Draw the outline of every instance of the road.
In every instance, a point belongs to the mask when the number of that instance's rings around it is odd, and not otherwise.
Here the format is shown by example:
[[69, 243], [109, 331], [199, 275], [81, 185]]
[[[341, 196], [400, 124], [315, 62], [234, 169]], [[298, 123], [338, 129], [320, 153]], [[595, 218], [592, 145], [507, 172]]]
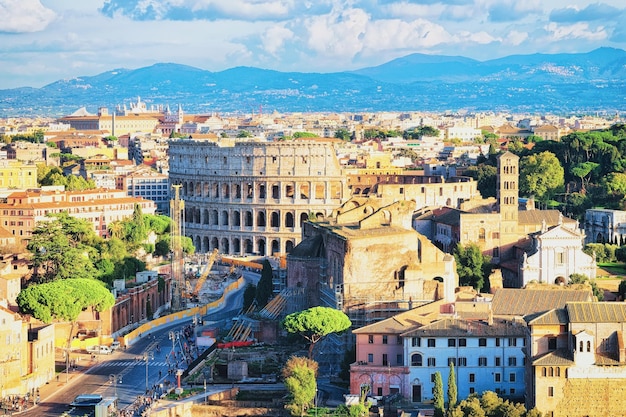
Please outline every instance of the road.
[[[96, 355], [94, 360], [87, 354], [73, 354], [71, 358], [76, 358], [79, 369], [85, 369], [85, 372], [72, 372], [60, 375], [58, 381], [52, 381], [47, 385], [52, 385], [53, 391], [47, 398], [42, 398], [38, 405], [20, 414], [24, 416], [58, 416], [71, 408], [67, 405], [79, 394], [100, 394], [104, 397], [117, 396], [120, 410], [127, 407], [140, 395], [144, 395], [146, 391], [156, 385], [170, 383], [175, 384], [175, 375], [167, 373], [173, 366], [174, 358], [172, 354], [172, 347], [177, 352], [176, 361], [181, 359], [180, 353], [185, 343], [182, 333], [184, 328], [191, 325], [191, 319], [168, 326], [156, 329], [149, 335], [144, 335], [135, 341], [125, 350], [121, 349], [111, 355]], [[243, 304], [243, 292], [247, 286], [244, 285], [226, 295], [224, 304], [210, 311], [203, 319], [205, 323], [228, 319], [238, 314]], [[257, 283], [260, 275], [245, 270], [244, 277], [248, 283]], [[178, 365], [183, 368], [182, 362]], [[173, 341], [171, 335], [175, 336]]]

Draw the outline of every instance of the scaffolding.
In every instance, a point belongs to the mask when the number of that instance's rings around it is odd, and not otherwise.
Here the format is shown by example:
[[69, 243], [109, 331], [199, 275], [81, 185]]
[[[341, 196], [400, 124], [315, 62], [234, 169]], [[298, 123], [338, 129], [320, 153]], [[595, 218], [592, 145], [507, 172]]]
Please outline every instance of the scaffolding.
[[185, 308], [183, 304], [183, 295], [186, 289], [185, 287], [186, 283], [184, 278], [183, 267], [184, 260], [182, 250], [181, 237], [183, 236], [184, 212], [184, 201], [180, 199], [180, 184], [172, 185], [175, 195], [173, 200], [170, 200], [171, 236], [171, 266], [172, 288], [172, 311], [179, 311]]

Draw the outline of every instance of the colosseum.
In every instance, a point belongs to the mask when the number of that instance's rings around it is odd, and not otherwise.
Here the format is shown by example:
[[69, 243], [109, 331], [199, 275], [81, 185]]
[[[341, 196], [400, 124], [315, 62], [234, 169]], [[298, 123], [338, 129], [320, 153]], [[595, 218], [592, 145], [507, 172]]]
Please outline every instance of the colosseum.
[[238, 142], [227, 145], [210, 141], [182, 139], [171, 141], [169, 149], [170, 183], [181, 185], [181, 197], [184, 201], [184, 234], [192, 239], [197, 251], [203, 253], [217, 248], [221, 254], [242, 255], [250, 254], [268, 256], [288, 253], [300, 242], [302, 223], [310, 218], [321, 218], [329, 215], [347, 199], [347, 181], [341, 169], [332, 143], [306, 140], [289, 142]]

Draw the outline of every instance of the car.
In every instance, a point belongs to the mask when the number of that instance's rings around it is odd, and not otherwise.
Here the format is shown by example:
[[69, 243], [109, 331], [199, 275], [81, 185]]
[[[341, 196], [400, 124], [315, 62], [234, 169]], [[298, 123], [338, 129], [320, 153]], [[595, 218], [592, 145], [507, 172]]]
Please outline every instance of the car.
[[99, 352], [97, 353], [104, 354], [111, 354], [113, 353], [113, 349], [111, 349], [111, 347], [105, 345], [101, 345], [100, 347], [99, 345]]
[[115, 351], [121, 347], [121, 345], [119, 341], [113, 341], [110, 347], [111, 349], [111, 350]]

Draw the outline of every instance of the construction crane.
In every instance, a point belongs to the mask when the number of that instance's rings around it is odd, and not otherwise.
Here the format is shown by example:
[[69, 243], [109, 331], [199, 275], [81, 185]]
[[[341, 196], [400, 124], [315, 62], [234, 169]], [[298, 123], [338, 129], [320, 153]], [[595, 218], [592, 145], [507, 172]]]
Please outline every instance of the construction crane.
[[202, 287], [210, 273], [213, 264], [217, 258], [218, 252], [219, 252], [217, 248], [215, 248], [210, 255], [206, 266], [202, 274], [198, 279], [194, 288], [189, 295], [190, 298], [197, 301], [198, 299], [199, 293]]
[[172, 310], [177, 311], [184, 309], [182, 297], [184, 293], [183, 258], [181, 238], [184, 234], [183, 228], [184, 222], [184, 201], [180, 199], [180, 184], [172, 185], [174, 190], [175, 198], [170, 201], [171, 233], [171, 266], [172, 288]]

